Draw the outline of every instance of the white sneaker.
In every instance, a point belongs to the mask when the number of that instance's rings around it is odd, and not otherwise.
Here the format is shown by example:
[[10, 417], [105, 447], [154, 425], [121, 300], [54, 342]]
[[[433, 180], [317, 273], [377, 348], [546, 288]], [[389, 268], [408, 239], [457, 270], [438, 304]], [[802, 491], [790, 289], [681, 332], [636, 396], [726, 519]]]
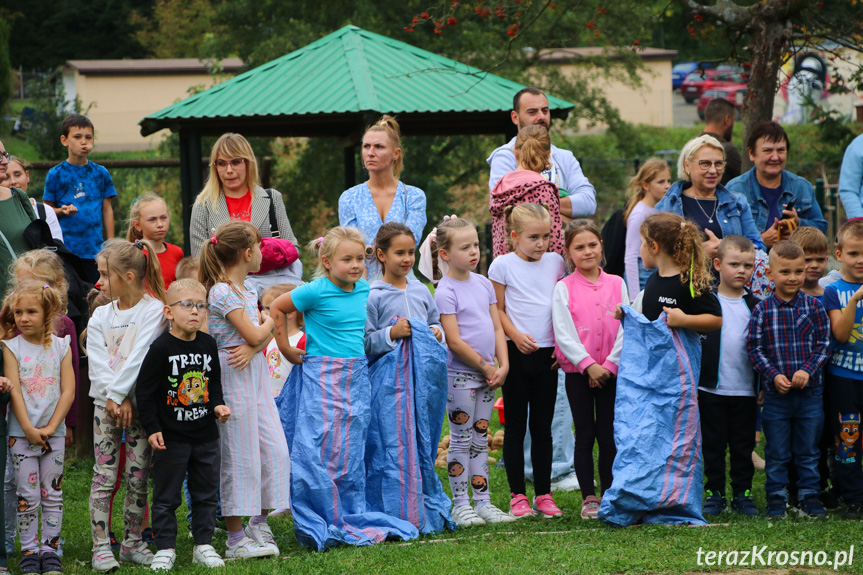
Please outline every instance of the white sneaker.
[[212, 545], [206, 544], [202, 545], [198, 545], [194, 547], [192, 563], [198, 563], [210, 568], [215, 568], [224, 567], [225, 563], [221, 557], [213, 547]]
[[109, 545], [105, 545], [93, 549], [92, 563], [91, 564], [94, 571], [105, 573], [112, 572], [118, 569], [119, 565]]
[[134, 547], [121, 546], [121, 550], [119, 556], [120, 562], [132, 563], [142, 565], [151, 565], [153, 561], [154, 556], [146, 544], [140, 539]]
[[272, 531], [268, 524], [265, 523], [255, 524], [256, 525], [249, 524], [245, 529], [246, 536], [251, 538], [261, 546], [274, 550], [273, 556], [279, 556], [279, 550], [274, 538]]
[[453, 509], [452, 516], [455, 523], [461, 527], [470, 527], [480, 525], [484, 525], [485, 521], [477, 515], [476, 512], [470, 505], [466, 504]]
[[504, 512], [492, 504], [487, 502], [486, 504], [475, 509], [475, 513], [488, 524], [513, 522], [517, 519], [509, 514]]
[[568, 492], [577, 490], [581, 490], [576, 474], [572, 473], [567, 476], [557, 481], [551, 482], [551, 487], [553, 491], [563, 491]]
[[169, 571], [173, 568], [176, 558], [176, 554], [174, 549], [163, 549], [157, 551], [150, 565], [151, 570], [158, 571]]
[[233, 546], [226, 544], [225, 558], [237, 558], [241, 559], [274, 556], [275, 554], [271, 548], [262, 546], [247, 536], [245, 536]]

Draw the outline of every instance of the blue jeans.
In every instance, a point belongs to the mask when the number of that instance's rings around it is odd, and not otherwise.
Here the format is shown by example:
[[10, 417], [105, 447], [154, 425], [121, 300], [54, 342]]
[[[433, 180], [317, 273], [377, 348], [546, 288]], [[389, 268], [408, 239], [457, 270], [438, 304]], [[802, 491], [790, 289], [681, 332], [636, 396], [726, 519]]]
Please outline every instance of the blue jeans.
[[[556, 481], [575, 473], [574, 466], [574, 459], [575, 439], [573, 431], [573, 420], [566, 393], [565, 380], [565, 374], [562, 370], [558, 370], [558, 382], [557, 395], [552, 422], [552, 470], [551, 475], [552, 481]], [[524, 445], [525, 479], [534, 482], [532, 462], [530, 457], [531, 443], [529, 427], [525, 435]]]
[[778, 493], [787, 498], [786, 486], [789, 482], [788, 465], [792, 458], [798, 476], [797, 485], [798, 496], [801, 500], [808, 495], [819, 493], [819, 477], [818, 466], [819, 450], [818, 445], [823, 429], [823, 388], [819, 386], [813, 388], [793, 389], [783, 396], [774, 390], [765, 390], [762, 415], [762, 424], [766, 442], [765, 447], [766, 475], [765, 490], [768, 496]]

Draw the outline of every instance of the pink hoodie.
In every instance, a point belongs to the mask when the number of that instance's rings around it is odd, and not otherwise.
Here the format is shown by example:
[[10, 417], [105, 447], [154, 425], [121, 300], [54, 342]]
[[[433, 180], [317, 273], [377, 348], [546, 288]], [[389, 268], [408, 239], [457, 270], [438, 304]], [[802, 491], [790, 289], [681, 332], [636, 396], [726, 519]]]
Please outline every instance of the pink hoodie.
[[560, 215], [560, 204], [557, 186], [544, 178], [541, 174], [528, 170], [513, 170], [501, 177], [491, 193], [489, 208], [493, 218], [492, 226], [493, 242], [493, 255], [497, 257], [510, 251], [507, 246], [504, 212], [505, 206], [514, 206], [524, 203], [543, 203], [548, 205], [552, 218], [550, 251], [555, 251], [565, 258], [565, 251], [562, 233], [562, 221]]

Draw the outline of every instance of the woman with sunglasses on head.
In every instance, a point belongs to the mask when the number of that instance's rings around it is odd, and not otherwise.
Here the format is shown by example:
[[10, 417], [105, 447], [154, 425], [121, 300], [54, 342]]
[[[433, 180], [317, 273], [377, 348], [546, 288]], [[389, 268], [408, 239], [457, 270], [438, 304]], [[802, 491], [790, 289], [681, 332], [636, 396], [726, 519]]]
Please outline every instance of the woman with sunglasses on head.
[[275, 231], [271, 234], [270, 213], [272, 203], [280, 238], [289, 240], [296, 245], [296, 239], [292, 231], [281, 194], [275, 190], [266, 190], [261, 187], [257, 161], [249, 143], [241, 134], [225, 133], [217, 140], [212, 149], [210, 156], [209, 175], [203, 189], [193, 204], [190, 225], [192, 255], [197, 256], [204, 241], [210, 239], [217, 226], [232, 220], [247, 221], [259, 229], [262, 237], [274, 237]]
[[[363, 168], [368, 172], [369, 180], [343, 192], [339, 200], [338, 213], [340, 227], [357, 227], [364, 236], [367, 246], [372, 246], [379, 229], [384, 223], [395, 222], [406, 224], [412, 230], [417, 249], [426, 223], [426, 195], [420, 188], [404, 184], [400, 179], [403, 162], [399, 126], [394, 117], [385, 114], [374, 124], [366, 129], [362, 139], [362, 156]], [[383, 270], [372, 249], [367, 249], [366, 258], [367, 275], [369, 282], [382, 279]], [[407, 277], [414, 279], [413, 269]]]
[[680, 180], [673, 184], [663, 199], [656, 204], [655, 211], [676, 213], [696, 224], [703, 234], [705, 254], [712, 260], [716, 255], [719, 243], [724, 236], [734, 234], [747, 237], [759, 248], [763, 248], [760, 235], [752, 217], [749, 205], [745, 198], [731, 193], [720, 183], [725, 166], [725, 152], [720, 142], [710, 135], [702, 135], [687, 142], [681, 151], [678, 161], [678, 176]]

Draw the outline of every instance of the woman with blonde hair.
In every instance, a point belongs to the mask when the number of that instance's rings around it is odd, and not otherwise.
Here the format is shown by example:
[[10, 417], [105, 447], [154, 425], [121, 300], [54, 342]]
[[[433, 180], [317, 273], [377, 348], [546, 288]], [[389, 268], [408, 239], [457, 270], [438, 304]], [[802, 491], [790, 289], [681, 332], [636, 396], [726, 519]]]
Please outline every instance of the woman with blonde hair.
[[681, 151], [678, 161], [678, 181], [672, 185], [663, 199], [655, 205], [655, 211], [675, 213], [694, 223], [701, 230], [706, 254], [711, 259], [716, 256], [720, 240], [725, 236], [733, 234], [747, 237], [758, 248], [763, 248], [760, 234], [755, 225], [748, 202], [743, 196], [734, 194], [720, 183], [725, 166], [725, 151], [721, 143], [712, 136], [702, 135], [687, 142]]
[[[225, 133], [216, 142], [211, 151], [208, 177], [203, 189], [196, 199], [192, 209], [190, 228], [192, 255], [197, 256], [204, 241], [209, 239], [219, 225], [232, 220], [248, 221], [259, 230], [262, 237], [278, 237], [289, 240], [296, 245], [296, 239], [292, 231], [281, 194], [273, 189], [266, 190], [261, 187], [256, 157], [248, 141], [242, 135], [235, 133]], [[271, 229], [271, 222], [274, 218], [277, 229]]]
[[[373, 245], [379, 228], [385, 223], [396, 222], [406, 224], [414, 234], [417, 248], [426, 222], [426, 195], [420, 188], [404, 184], [400, 179], [403, 162], [399, 126], [394, 117], [385, 114], [374, 125], [367, 127], [362, 140], [362, 156], [363, 168], [370, 174], [367, 181], [343, 192], [339, 200], [338, 213], [340, 226], [359, 228], [367, 245]], [[382, 269], [372, 249], [366, 258], [367, 275], [370, 282], [382, 278]], [[413, 270], [409, 276], [413, 280]]]

